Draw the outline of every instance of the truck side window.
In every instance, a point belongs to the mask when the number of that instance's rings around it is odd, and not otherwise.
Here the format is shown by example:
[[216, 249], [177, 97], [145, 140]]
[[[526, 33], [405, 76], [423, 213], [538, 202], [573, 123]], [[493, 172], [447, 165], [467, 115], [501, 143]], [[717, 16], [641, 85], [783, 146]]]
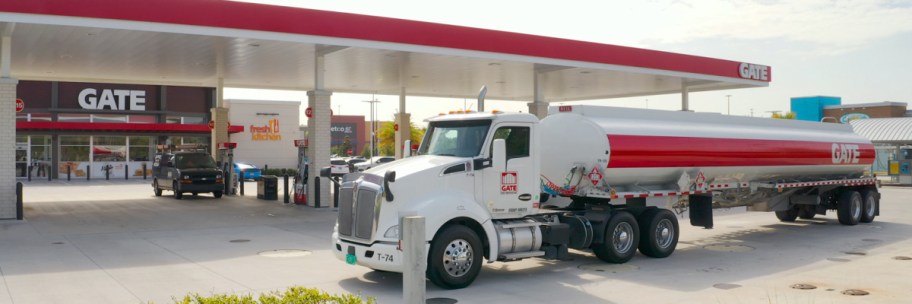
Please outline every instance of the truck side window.
[[[525, 157], [529, 156], [530, 144], [530, 127], [501, 127], [496, 130], [492, 139], [504, 139], [506, 150], [506, 159]], [[491, 144], [491, 149], [494, 147]]]

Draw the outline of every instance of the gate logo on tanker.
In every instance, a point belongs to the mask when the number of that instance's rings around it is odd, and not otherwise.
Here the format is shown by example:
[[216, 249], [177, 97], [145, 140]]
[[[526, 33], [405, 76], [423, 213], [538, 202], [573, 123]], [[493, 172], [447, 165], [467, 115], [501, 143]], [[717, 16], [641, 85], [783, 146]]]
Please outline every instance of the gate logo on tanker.
[[834, 143], [832, 146], [832, 160], [834, 164], [855, 164], [859, 162], [859, 146], [856, 144], [840, 144]]

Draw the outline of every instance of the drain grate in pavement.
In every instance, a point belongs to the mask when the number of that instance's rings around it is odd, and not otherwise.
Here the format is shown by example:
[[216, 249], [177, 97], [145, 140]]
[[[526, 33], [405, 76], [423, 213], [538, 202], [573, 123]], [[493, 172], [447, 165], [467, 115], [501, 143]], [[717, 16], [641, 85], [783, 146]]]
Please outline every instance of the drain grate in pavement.
[[278, 249], [276, 250], [272, 250], [259, 252], [258, 255], [266, 257], [286, 258], [297, 257], [302, 257], [310, 255], [312, 252], [307, 250], [295, 249]]
[[60, 241], [56, 242], [52, 242], [51, 244], [57, 245], [61, 245], [65, 243], [63, 242], [59, 242]]
[[855, 296], [862, 296], [869, 295], [869, 292], [865, 291], [866, 290], [854, 289], [850, 289], [842, 291], [842, 294], [846, 295]]
[[818, 287], [817, 286], [809, 284], [801, 283], [797, 283], [799, 284], [794, 284], [789, 287], [793, 289], [804, 290], [810, 290], [815, 289]]
[[746, 252], [754, 250], [754, 248], [749, 246], [743, 245], [718, 244], [720, 245], [710, 245], [704, 246], [704, 250], [705, 249], [713, 251], [726, 252]]
[[866, 252], [854, 251], [846, 251], [845, 254], [850, 255], [855, 255], [864, 256], [868, 254]]
[[638, 266], [626, 264], [618, 264], [596, 263], [592, 263], [590, 264], [583, 264], [578, 266], [578, 269], [590, 271], [600, 272], [617, 273], [630, 272], [639, 270]]
[[742, 286], [737, 284], [723, 283], [717, 283], [719, 284], [714, 284], [713, 287], [718, 289], [727, 290], [738, 288], [742, 287]]
[[458, 303], [458, 301], [454, 299], [450, 298], [431, 298], [426, 300], [426, 304], [453, 304]]
[[896, 256], [892, 258], [895, 260], [905, 261], [912, 260], [912, 257], [906, 256]]
[[835, 262], [850, 262], [851, 260], [843, 258], [827, 258], [827, 260]]
[[862, 241], [869, 242], [881, 242], [883, 241], [879, 239], [875, 239], [865, 238], [866, 239], [862, 239]]
[[236, 240], [231, 240], [228, 242], [233, 243], [243, 243], [250, 242], [250, 240], [246, 239], [234, 239]]

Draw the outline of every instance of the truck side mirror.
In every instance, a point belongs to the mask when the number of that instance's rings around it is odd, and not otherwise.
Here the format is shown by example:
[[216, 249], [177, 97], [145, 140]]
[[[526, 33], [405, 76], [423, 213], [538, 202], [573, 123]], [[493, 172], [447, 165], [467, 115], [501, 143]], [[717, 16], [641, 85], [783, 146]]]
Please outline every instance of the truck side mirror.
[[411, 156], [411, 140], [406, 140], [403, 145], [402, 158], [406, 158]]
[[506, 169], [506, 158], [505, 143], [504, 139], [495, 139], [493, 142], [492, 153], [491, 157], [492, 161], [492, 167], [498, 170], [502, 170], [502, 171]]
[[320, 175], [321, 177], [330, 178], [331, 176], [331, 167], [325, 167], [320, 170]]

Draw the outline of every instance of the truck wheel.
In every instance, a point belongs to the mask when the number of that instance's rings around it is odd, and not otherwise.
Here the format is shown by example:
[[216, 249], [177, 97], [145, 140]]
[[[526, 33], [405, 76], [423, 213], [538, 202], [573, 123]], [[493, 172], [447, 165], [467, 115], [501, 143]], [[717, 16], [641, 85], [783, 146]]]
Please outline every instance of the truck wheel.
[[635, 254], [639, 239], [639, 227], [636, 220], [629, 212], [618, 212], [611, 216], [604, 233], [604, 238], [601, 243], [593, 244], [592, 247], [595, 254], [600, 260], [610, 263], [624, 263], [632, 259]]
[[223, 194], [223, 192], [221, 191], [214, 191], [213, 194], [215, 198], [221, 198]]
[[174, 198], [179, 200], [183, 198], [183, 193], [178, 189], [177, 182], [174, 182], [172, 190], [174, 193]]
[[153, 182], [153, 187], [155, 196], [162, 196], [162, 189], [158, 187], [158, 182], [159, 181], [155, 180]]
[[466, 287], [474, 281], [480, 272], [483, 253], [480, 239], [474, 231], [465, 226], [455, 225], [448, 227], [437, 237], [432, 242], [428, 257], [428, 268], [425, 274], [430, 281], [441, 288], [450, 289], [458, 289]]
[[639, 245], [639, 251], [644, 255], [655, 258], [663, 258], [667, 257], [673, 253], [677, 245], [679, 234], [679, 226], [676, 216], [670, 211], [663, 209], [650, 209], [641, 214], [639, 221], [639, 228], [641, 235]]
[[798, 217], [802, 219], [812, 219], [815, 217], [816, 205], [799, 205], [798, 212]]
[[859, 222], [864, 223], [868, 223], [873, 222], [876, 215], [878, 203], [876, 197], [877, 190], [866, 190], [861, 193], [862, 199], [862, 204], [863, 208]]
[[791, 206], [789, 209], [780, 211], [775, 211], [776, 217], [782, 222], [794, 222], [799, 215], [799, 211], [797, 206]]
[[840, 194], [837, 207], [837, 214], [839, 222], [844, 225], [856, 225], [860, 220], [862, 216], [862, 210], [863, 200], [860, 194], [856, 191], [845, 191]]

